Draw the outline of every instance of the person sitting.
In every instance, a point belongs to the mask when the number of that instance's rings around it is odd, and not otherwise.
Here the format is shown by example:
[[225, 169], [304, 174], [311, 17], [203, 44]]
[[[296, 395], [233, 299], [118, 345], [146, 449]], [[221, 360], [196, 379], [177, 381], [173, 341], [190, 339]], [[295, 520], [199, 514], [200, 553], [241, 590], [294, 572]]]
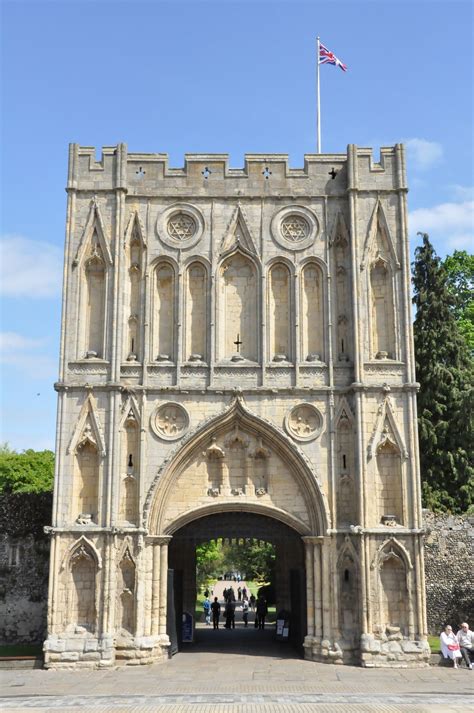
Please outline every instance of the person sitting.
[[474, 651], [474, 633], [469, 628], [469, 624], [465, 622], [461, 624], [461, 629], [457, 633], [456, 638], [460, 648], [460, 652], [468, 668], [472, 670], [473, 669]]
[[459, 667], [457, 662], [461, 657], [460, 646], [454, 634], [451, 625], [446, 625], [444, 631], [440, 634], [441, 651], [444, 658], [449, 658], [453, 660], [454, 669]]

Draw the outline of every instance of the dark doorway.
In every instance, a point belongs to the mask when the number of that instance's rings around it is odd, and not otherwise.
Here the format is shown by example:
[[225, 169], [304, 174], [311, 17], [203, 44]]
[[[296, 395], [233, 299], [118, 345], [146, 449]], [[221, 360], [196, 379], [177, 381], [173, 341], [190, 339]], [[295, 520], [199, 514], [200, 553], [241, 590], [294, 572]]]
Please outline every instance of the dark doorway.
[[[168, 626], [175, 629], [173, 636], [179, 651], [183, 648], [195, 650], [241, 652], [256, 655], [262, 654], [289, 657], [301, 656], [303, 652], [303, 641], [306, 634], [306, 584], [304, 562], [304, 546], [300, 534], [285, 524], [271, 517], [245, 512], [226, 512], [201, 518], [186, 525], [174, 533], [169, 546], [169, 566], [174, 572], [170, 594], [174, 615], [168, 613]], [[243, 547], [250, 542], [259, 541], [273, 544], [275, 555], [274, 607], [272, 617], [267, 618], [264, 632], [254, 628], [255, 612], [249, 616], [249, 626], [244, 628], [239, 606], [236, 618], [237, 627], [232, 631], [213, 631], [211, 626], [206, 626], [204, 612], [195, 606], [198, 598], [198, 605], [203, 593], [197, 591], [196, 576], [196, 546], [214, 540], [237, 543]], [[289, 637], [284, 640], [276, 637], [275, 615], [282, 610], [290, 613]], [[194, 634], [192, 643], [183, 642], [181, 636], [182, 613], [191, 613], [194, 618]], [[218, 589], [221, 598], [222, 585]], [[233, 584], [237, 592], [238, 583]], [[222, 597], [221, 604], [223, 610], [224, 602]]]

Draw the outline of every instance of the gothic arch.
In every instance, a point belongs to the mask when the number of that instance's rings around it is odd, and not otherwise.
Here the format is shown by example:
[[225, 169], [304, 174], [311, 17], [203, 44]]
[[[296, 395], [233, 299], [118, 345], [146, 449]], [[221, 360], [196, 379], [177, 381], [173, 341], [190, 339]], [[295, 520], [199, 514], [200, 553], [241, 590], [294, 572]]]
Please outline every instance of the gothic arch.
[[400, 265], [395, 247], [381, 201], [377, 199], [369, 224], [367, 236], [365, 241], [361, 266], [362, 271], [375, 259], [374, 248], [376, 244], [379, 231], [388, 248], [388, 254], [386, 257], [391, 259], [385, 261], [392, 263], [395, 268], [399, 269]]
[[402, 543], [395, 537], [393, 536], [384, 540], [377, 549], [371, 563], [371, 570], [380, 569], [384, 562], [391, 557], [398, 557], [403, 562], [406, 572], [413, 570], [413, 566], [409, 552]]
[[178, 306], [177, 291], [177, 280], [179, 269], [175, 261], [166, 256], [160, 256], [151, 264], [152, 274], [152, 281], [151, 298], [152, 302], [151, 317], [151, 352], [150, 357], [151, 361], [175, 361], [176, 355], [176, 318]]
[[234, 210], [221, 242], [220, 249], [221, 257], [235, 250], [241, 249], [250, 255], [257, 256], [258, 252], [256, 248], [256, 244], [249, 227], [249, 222], [240, 203]]
[[67, 451], [68, 454], [75, 454], [79, 445], [88, 442], [95, 446], [102, 457], [106, 456], [106, 449], [103, 431], [97, 411], [96, 402], [92, 394], [89, 394], [84, 402], [70, 442]]
[[326, 341], [326, 329], [328, 321], [327, 306], [327, 265], [322, 261], [312, 256], [300, 263], [298, 271], [300, 278], [299, 282], [300, 286], [298, 298], [300, 302], [300, 352], [302, 361], [326, 361], [325, 347]]
[[[218, 331], [218, 360], [229, 359], [235, 360], [234, 340], [238, 334], [243, 342], [240, 356], [250, 361], [258, 362], [260, 355], [261, 348], [260, 339], [260, 312], [261, 296], [260, 281], [261, 269], [260, 262], [257, 257], [240, 246], [236, 249], [232, 250], [222, 256], [217, 268], [217, 299], [218, 305], [216, 322]], [[255, 311], [256, 304], [258, 311], [256, 318]]]
[[[376, 455], [380, 447], [389, 441], [395, 446], [404, 460], [408, 459], [408, 451], [396, 421], [390, 397], [386, 394], [378, 409], [376, 423], [368, 447], [368, 458], [371, 459]], [[390, 427], [388, 432], [384, 431], [386, 423]]]
[[[178, 478], [195, 456], [208, 446], [211, 439], [227, 432], [234, 425], [241, 427], [248, 433], [271, 443], [274, 451], [285, 463], [301, 490], [304, 498], [309, 520], [309, 526], [303, 523], [286, 511], [247, 500], [237, 499], [231, 502], [212, 503], [202, 507], [189, 508], [183, 518], [191, 520], [222, 508], [229, 510], [250, 510], [282, 520], [298, 531], [308, 533], [308, 527], [312, 533], [324, 534], [329, 526], [330, 518], [328, 506], [320, 484], [310, 462], [298, 447], [279, 429], [271, 423], [261, 418], [246, 408], [241, 397], [237, 396], [225, 411], [203, 423], [183, 440], [178, 448], [161, 466], [147, 494], [143, 512], [143, 526], [154, 534], [161, 534], [164, 526], [163, 522], [168, 498]], [[180, 521], [179, 527], [185, 523]]]
[[125, 232], [124, 247], [130, 244], [131, 240], [136, 236], [141, 244], [142, 248], [147, 248], [146, 232], [139, 214], [138, 210], [132, 210], [129, 219]]
[[87, 256], [87, 251], [90, 246], [94, 233], [97, 233], [98, 242], [107, 266], [111, 266], [113, 262], [112, 256], [109, 245], [109, 241], [100, 209], [96, 197], [91, 200], [88, 217], [79, 244], [73, 263], [73, 267], [82, 265]]
[[60, 571], [70, 569], [74, 555], [80, 551], [82, 547], [85, 553], [92, 558], [98, 570], [102, 569], [102, 559], [100, 553], [92, 541], [83, 535], [77, 540], [71, 543], [64, 553], [61, 562]]

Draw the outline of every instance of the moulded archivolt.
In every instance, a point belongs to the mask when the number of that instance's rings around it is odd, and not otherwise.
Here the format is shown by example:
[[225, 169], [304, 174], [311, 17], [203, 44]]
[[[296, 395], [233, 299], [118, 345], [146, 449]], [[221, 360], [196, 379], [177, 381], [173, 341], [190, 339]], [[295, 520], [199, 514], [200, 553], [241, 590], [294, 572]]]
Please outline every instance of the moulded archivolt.
[[179, 249], [186, 249], [195, 245], [201, 238], [204, 230], [205, 224], [204, 218], [201, 212], [193, 205], [186, 203], [175, 203], [167, 208], [159, 215], [156, 225], [156, 231], [159, 238], [162, 242], [171, 247]]
[[319, 223], [317, 217], [312, 211], [305, 207], [300, 205], [288, 205], [278, 211], [274, 216], [271, 222], [271, 232], [273, 237], [277, 243], [285, 248], [292, 250], [302, 250], [307, 248], [313, 244], [319, 232]]
[[304, 441], [310, 441], [316, 439], [321, 433], [323, 426], [323, 417], [319, 410], [311, 404], [307, 403], [301, 403], [292, 408], [285, 417], [284, 425], [287, 431], [295, 440]]
[[150, 425], [155, 434], [162, 440], [173, 441], [179, 439], [187, 432], [189, 425], [189, 416], [187, 411], [181, 404], [174, 402], [167, 402], [157, 407], [153, 412], [150, 419]]

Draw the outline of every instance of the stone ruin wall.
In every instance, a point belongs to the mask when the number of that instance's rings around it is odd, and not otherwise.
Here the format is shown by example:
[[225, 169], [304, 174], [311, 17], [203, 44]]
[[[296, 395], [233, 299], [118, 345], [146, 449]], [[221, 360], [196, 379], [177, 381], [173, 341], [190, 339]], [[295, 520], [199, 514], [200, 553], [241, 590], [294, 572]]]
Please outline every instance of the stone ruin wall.
[[52, 500], [52, 492], [39, 494], [24, 494], [0, 495], [0, 645], [16, 643], [40, 643], [45, 639], [46, 628], [50, 541], [42, 527], [51, 522]]
[[425, 543], [425, 561], [427, 612], [428, 630], [430, 634], [439, 634], [442, 628], [448, 623], [452, 625], [455, 632], [463, 621], [467, 621], [474, 630], [474, 516], [436, 515], [424, 509], [423, 519], [426, 530]]
[[[49, 541], [43, 530], [43, 525], [51, 521], [52, 494], [46, 493], [37, 495], [0, 495], [0, 645], [11, 643], [41, 643], [45, 639], [49, 561]], [[474, 517], [443, 515], [436, 515], [424, 509], [424, 525], [427, 530], [425, 541], [425, 559], [427, 608], [429, 633], [437, 635], [445, 623], [450, 623], [456, 629], [463, 620], [467, 620], [474, 628], [474, 571], [473, 564], [474, 538]]]

